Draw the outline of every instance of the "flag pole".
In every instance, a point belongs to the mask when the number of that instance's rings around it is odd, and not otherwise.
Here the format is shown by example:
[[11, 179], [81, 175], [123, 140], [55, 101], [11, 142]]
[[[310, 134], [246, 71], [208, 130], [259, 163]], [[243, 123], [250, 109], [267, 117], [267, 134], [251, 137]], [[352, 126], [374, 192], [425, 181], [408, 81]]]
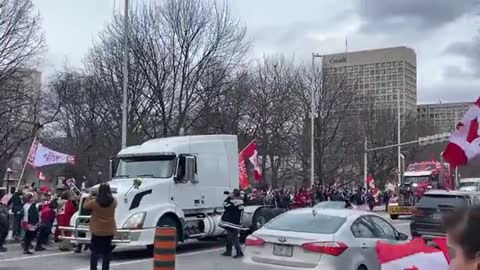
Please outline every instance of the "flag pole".
[[16, 189], [18, 190], [20, 186], [21, 182], [22, 184], [22, 179], [24, 175], [29, 158], [34, 144], [37, 138], [36, 134], [33, 139], [30, 147], [28, 152], [22, 169], [17, 185]]
[[255, 142], [256, 144], [256, 140], [254, 138], [249, 144], [240, 151], [239, 155], [246, 150], [249, 146]]

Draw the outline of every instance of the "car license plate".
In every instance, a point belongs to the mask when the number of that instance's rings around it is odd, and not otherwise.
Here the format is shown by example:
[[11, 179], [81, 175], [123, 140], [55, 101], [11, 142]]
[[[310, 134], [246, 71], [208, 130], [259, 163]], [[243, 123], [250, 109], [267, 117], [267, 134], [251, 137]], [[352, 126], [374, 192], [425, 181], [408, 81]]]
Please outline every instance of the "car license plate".
[[284, 245], [274, 245], [273, 254], [273, 255], [287, 257], [292, 257], [293, 253], [293, 248], [292, 246]]
[[410, 208], [409, 207], [395, 206], [391, 206], [393, 207], [389, 207], [389, 213], [392, 214], [405, 214], [410, 212]]
[[442, 218], [440, 213], [434, 213], [432, 216], [433, 219], [436, 220], [441, 220], [441, 218]]

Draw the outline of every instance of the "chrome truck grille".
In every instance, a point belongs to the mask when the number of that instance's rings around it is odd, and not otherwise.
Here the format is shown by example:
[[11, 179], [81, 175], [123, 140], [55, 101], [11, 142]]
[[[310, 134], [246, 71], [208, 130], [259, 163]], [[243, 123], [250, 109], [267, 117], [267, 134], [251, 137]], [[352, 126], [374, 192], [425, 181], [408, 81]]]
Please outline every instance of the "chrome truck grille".
[[[65, 240], [69, 240], [70, 242], [79, 244], [86, 243], [90, 243], [91, 239], [91, 234], [89, 228], [89, 223], [91, 216], [91, 211], [83, 207], [85, 202], [86, 198], [81, 198], [79, 205], [79, 211], [72, 217], [73, 221], [69, 223], [74, 226], [62, 226], [58, 227], [60, 234], [60, 239]], [[118, 244], [123, 243], [130, 243], [130, 230], [117, 229], [117, 233], [112, 241], [112, 243]]]

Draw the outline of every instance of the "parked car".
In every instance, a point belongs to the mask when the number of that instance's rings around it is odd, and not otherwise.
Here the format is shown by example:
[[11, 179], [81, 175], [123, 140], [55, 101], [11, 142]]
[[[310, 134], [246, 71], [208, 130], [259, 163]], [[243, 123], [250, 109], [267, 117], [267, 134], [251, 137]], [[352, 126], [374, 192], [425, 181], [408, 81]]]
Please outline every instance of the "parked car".
[[350, 209], [352, 208], [351, 204], [348, 203], [344, 201], [324, 201], [314, 205], [314, 208], [319, 208], [336, 209]]
[[455, 208], [466, 207], [473, 205], [480, 205], [480, 193], [476, 192], [458, 191], [432, 190], [425, 193], [423, 197], [419, 201], [414, 208], [410, 224], [410, 229], [413, 237], [417, 237], [421, 236], [427, 239], [440, 236], [445, 236], [446, 233], [442, 225], [442, 217], [455, 209]]
[[284, 269], [307, 269], [305, 268], [328, 270], [338, 269], [347, 270], [379, 270], [380, 266], [375, 250], [376, 241], [381, 240], [391, 242], [400, 242], [408, 240], [408, 235], [397, 231], [388, 221], [371, 212], [343, 209], [304, 208], [290, 211], [280, 215], [246, 238], [245, 262], [253, 269], [264, 269], [270, 267], [280, 267]]

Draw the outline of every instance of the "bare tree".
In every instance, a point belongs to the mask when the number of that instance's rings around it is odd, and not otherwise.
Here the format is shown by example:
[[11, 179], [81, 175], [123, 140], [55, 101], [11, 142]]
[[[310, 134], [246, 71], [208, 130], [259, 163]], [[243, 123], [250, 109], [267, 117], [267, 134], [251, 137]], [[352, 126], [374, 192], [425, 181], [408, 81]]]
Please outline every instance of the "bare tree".
[[[231, 93], [239, 93], [245, 88], [238, 84], [243, 76], [240, 64], [248, 48], [245, 38], [245, 27], [231, 15], [227, 2], [191, 0], [164, 0], [146, 5], [140, 5], [130, 13], [129, 34], [128, 137], [128, 145], [141, 143], [149, 138], [178, 135], [182, 127], [191, 133], [201, 126], [212, 114], [218, 104], [231, 104], [230, 108], [220, 111], [223, 120], [226, 115], [239, 116], [237, 100], [232, 100]], [[79, 156], [85, 170], [105, 170], [107, 162], [106, 156], [117, 152], [120, 139], [122, 93], [123, 17], [117, 16], [104, 30], [86, 58], [84, 70], [77, 72], [68, 71], [56, 75], [51, 86], [58, 99], [68, 98], [69, 102], [62, 105], [62, 116], [59, 122], [68, 139], [73, 151]], [[230, 133], [236, 133], [238, 129], [232, 125], [218, 128]], [[100, 151], [105, 154], [96, 154]]]
[[30, 68], [44, 48], [44, 40], [40, 25], [39, 15], [33, 15], [33, 3], [29, 0], [0, 0], [0, 84], [3, 84], [5, 80], [9, 81], [21, 71]]
[[298, 103], [295, 94], [295, 89], [301, 87], [299, 77], [299, 68], [295, 66], [293, 60], [288, 60], [283, 57], [280, 56], [276, 57], [266, 57], [252, 70], [250, 82], [250, 105], [247, 109], [248, 115], [244, 129], [251, 130], [252, 137], [257, 139], [260, 153], [262, 157], [262, 164], [265, 174], [269, 176], [272, 187], [278, 186], [280, 179], [284, 180], [282, 175], [289, 170], [284, 165], [293, 158], [291, 144], [295, 137], [295, 132], [296, 112]]
[[352, 160], [358, 150], [358, 138], [359, 124], [358, 110], [354, 105], [357, 100], [356, 87], [356, 81], [348, 78], [345, 74], [331, 73], [304, 68], [302, 75], [304, 87], [300, 88], [297, 94], [301, 110], [300, 117], [304, 136], [299, 137], [299, 158], [302, 162], [304, 182], [309, 182], [310, 164], [310, 132], [311, 96], [312, 86], [315, 93], [315, 149], [315, 174], [318, 182], [328, 186], [335, 181], [351, 181], [354, 176], [352, 172], [357, 171]]
[[149, 100], [149, 104], [145, 108], [148, 113], [157, 116], [144, 119], [142, 126], [148, 127], [144, 132], [150, 137], [177, 135], [182, 127], [188, 129], [199, 119], [204, 116], [205, 101], [212, 100], [224, 90], [230, 79], [236, 79], [232, 74], [241, 62], [248, 48], [245, 42], [245, 29], [236, 18], [232, 16], [226, 1], [221, 4], [215, 1], [187, 0], [164, 0], [139, 9], [138, 13], [133, 16], [131, 46], [141, 74], [145, 82], [144, 99]]
[[33, 15], [33, 3], [29, 0], [0, 0], [0, 177], [3, 177], [8, 162], [26, 142], [31, 140], [38, 130], [48, 121], [46, 116], [41, 114], [44, 110], [40, 86], [36, 84], [39, 73], [32, 70], [44, 46], [44, 41], [40, 26], [38, 15]]
[[[366, 136], [369, 148], [379, 147], [397, 144], [398, 115], [396, 109], [386, 108], [374, 108], [372, 107], [369, 112], [366, 112], [369, 116], [365, 126]], [[398, 161], [397, 148], [393, 148], [371, 152], [369, 154], [368, 171], [372, 174], [376, 181], [382, 187], [388, 180], [395, 181], [397, 176]], [[401, 141], [404, 142], [417, 140], [420, 137], [435, 134], [436, 130], [429, 122], [418, 120], [415, 113], [402, 114], [401, 127]], [[417, 155], [423, 152], [426, 148], [415, 144], [408, 146], [404, 146], [401, 148], [407, 164], [415, 160]]]

